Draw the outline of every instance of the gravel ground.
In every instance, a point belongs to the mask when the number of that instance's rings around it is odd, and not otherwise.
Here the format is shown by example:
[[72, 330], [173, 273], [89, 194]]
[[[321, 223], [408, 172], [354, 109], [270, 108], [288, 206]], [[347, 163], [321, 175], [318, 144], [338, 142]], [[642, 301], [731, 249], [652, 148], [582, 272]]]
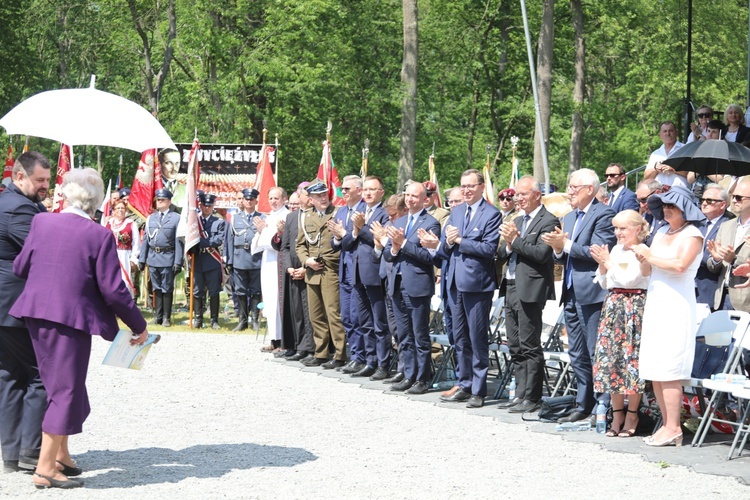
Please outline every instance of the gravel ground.
[[316, 375], [321, 369], [302, 369], [298, 363], [281, 363], [260, 352], [261, 340], [252, 335], [169, 333], [153, 349], [142, 372], [119, 369], [100, 365], [108, 344], [96, 338], [88, 382], [92, 410], [82, 435], [71, 437], [71, 451], [84, 471], [85, 488], [69, 491], [33, 489], [29, 475], [18, 473], [0, 475], [0, 497], [20, 498], [63, 495], [67, 498], [198, 498], [444, 498], [454, 495], [470, 498], [540, 496], [553, 498], [620, 497], [626, 490], [629, 498], [684, 498], [687, 492], [700, 492], [702, 498], [743, 498], [750, 494], [750, 489], [733, 478], [699, 474], [685, 467], [645, 461], [640, 455], [607, 451], [597, 444], [566, 440], [565, 436], [529, 431], [529, 427], [436, 404], [436, 393], [413, 399], [341, 381], [336, 377]]

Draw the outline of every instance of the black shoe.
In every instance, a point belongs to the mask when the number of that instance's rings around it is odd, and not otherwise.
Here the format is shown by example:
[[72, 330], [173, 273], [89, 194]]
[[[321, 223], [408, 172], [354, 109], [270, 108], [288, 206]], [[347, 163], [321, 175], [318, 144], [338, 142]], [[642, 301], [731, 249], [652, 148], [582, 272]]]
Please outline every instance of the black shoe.
[[57, 488], [66, 489], [78, 488], [83, 486], [83, 481], [75, 479], [68, 479], [64, 481], [60, 481], [50, 477], [35, 473], [34, 475], [43, 479], [49, 482], [49, 485], [46, 485], [34, 483], [37, 489]]
[[150, 325], [161, 325], [162, 323], [162, 321], [157, 319], [158, 318], [153, 318], [147, 323]]
[[484, 397], [480, 396], [472, 395], [471, 396], [468, 401], [466, 407], [469, 408], [480, 408], [484, 406]]
[[294, 355], [295, 351], [291, 350], [285, 350], [278, 352], [274, 353], [274, 357], [277, 358], [287, 358], [293, 355]]
[[171, 322], [170, 319], [164, 319], [162, 323], [162, 326], [165, 327], [169, 327], [171, 326]]
[[413, 386], [415, 382], [413, 380], [406, 378], [405, 377], [402, 381], [391, 386], [390, 390], [395, 391], [404, 391], [408, 389]]
[[353, 374], [361, 370], [366, 367], [366, 365], [352, 360], [345, 366], [339, 370], [343, 373], [348, 374]]
[[418, 381], [413, 385], [405, 392], [408, 394], [414, 394], [416, 395], [421, 394], [425, 394], [430, 388], [429, 382]]
[[444, 402], [465, 402], [469, 400], [472, 396], [469, 392], [464, 391], [463, 389], [460, 389], [451, 396], [447, 397], [441, 396], [440, 400]]
[[300, 361], [306, 358], [306, 353], [299, 351], [293, 355], [286, 358], [287, 361]]
[[558, 419], [558, 423], [564, 423], [575, 422], [587, 419], [591, 415], [588, 413], [575, 411], [568, 416]]
[[217, 321], [212, 320], [211, 323], [211, 329], [217, 330], [221, 328], [219, 322]]
[[520, 404], [524, 402], [522, 398], [515, 398], [502, 403], [500, 403], [497, 407], [500, 409], [508, 409]]
[[302, 364], [308, 367], [315, 367], [320, 366], [326, 363], [328, 359], [324, 358], [308, 357], [306, 362], [303, 360]]
[[25, 455], [20, 455], [18, 462], [18, 467], [25, 470], [34, 471], [36, 468], [38, 461], [38, 457], [27, 456]]
[[236, 327], [232, 330], [234, 332], [243, 331], [247, 329], [248, 327], [248, 325], [246, 321], [240, 321]]
[[371, 381], [373, 381], [384, 380], [388, 378], [388, 372], [385, 368], [379, 367], [378, 367], [373, 375], [369, 377]]
[[192, 321], [192, 328], [203, 328], [203, 322], [202, 320], [194, 319]]
[[376, 368], [369, 365], [365, 365], [363, 368], [358, 371], [351, 374], [351, 377], [369, 377], [375, 373], [376, 369]]
[[512, 407], [507, 411], [510, 413], [520, 413], [533, 412], [538, 411], [541, 407], [541, 401], [535, 402], [528, 400], [524, 400], [522, 403]]
[[5, 473], [9, 473], [21, 471], [26, 470], [18, 466], [18, 460], [4, 460], [3, 463], [3, 472]]
[[393, 384], [398, 383], [404, 380], [404, 373], [402, 372], [397, 372], [393, 377], [387, 378], [383, 380], [383, 383], [388, 384]]
[[62, 465], [63, 469], [61, 471], [63, 474], [69, 477], [79, 476], [84, 472], [81, 468], [74, 466], [70, 466], [58, 460], [57, 459], [57, 464]]
[[345, 365], [345, 361], [332, 359], [333, 360], [328, 361], [328, 362], [321, 365], [323, 369], [334, 369]]

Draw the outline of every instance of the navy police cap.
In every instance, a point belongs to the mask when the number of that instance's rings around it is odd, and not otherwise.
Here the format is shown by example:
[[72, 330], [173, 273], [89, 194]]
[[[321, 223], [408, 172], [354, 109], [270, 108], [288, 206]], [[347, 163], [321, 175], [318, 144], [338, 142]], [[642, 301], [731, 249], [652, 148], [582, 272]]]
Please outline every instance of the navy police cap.
[[246, 200], [253, 199], [257, 199], [259, 195], [259, 191], [253, 188], [245, 188], [247, 189], [243, 189], [242, 194], [243, 192], [243, 196]]
[[160, 190], [156, 190], [155, 195], [156, 198], [163, 198], [172, 199], [173, 195], [169, 190], [165, 189], [158, 189]]

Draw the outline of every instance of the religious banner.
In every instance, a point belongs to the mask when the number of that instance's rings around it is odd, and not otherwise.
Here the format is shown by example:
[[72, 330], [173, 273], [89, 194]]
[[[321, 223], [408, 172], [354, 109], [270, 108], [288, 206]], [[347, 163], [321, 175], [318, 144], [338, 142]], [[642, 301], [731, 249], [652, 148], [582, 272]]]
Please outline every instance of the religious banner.
[[56, 178], [54, 191], [52, 212], [57, 213], [61, 212], [63, 208], [63, 199], [61, 187], [64, 176], [71, 170], [72, 166], [73, 150], [72, 146], [61, 144], [60, 153], [59, 152]]
[[[261, 160], [262, 144], [247, 144], [243, 145], [223, 144], [201, 144], [201, 148], [197, 151], [195, 160], [200, 164], [200, 181], [198, 188], [205, 192], [216, 196], [215, 207], [226, 209], [237, 207], [237, 193], [245, 188], [256, 187], [256, 174], [258, 165]], [[168, 157], [172, 155], [176, 161], [178, 157], [178, 152], [162, 151], [162, 172], [165, 187], [171, 186], [174, 181], [174, 190], [183, 190], [187, 179], [188, 165], [192, 144], [176, 144], [179, 154], [179, 164], [172, 170], [172, 163]], [[276, 149], [269, 147], [268, 159], [272, 173], [276, 171]]]
[[11, 143], [8, 148], [2, 179], [2, 184], [8, 186], [12, 179], [12, 171], [15, 164], [14, 153], [12, 143]]

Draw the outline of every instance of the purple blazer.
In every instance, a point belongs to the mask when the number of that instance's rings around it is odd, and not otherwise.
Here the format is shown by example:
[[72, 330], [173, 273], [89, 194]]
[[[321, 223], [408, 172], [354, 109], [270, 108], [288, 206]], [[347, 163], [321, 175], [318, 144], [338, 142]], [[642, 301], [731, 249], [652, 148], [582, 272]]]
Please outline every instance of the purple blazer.
[[51, 214], [43, 213], [32, 218], [31, 229], [21, 252], [15, 259], [13, 271], [16, 275], [27, 280], [23, 291], [9, 313], [18, 318], [33, 318], [51, 321], [94, 335], [99, 335], [108, 340], [113, 340], [119, 329], [116, 316], [120, 317], [131, 330], [139, 333], [146, 329], [146, 322], [129, 293], [122, 279], [115, 242], [109, 230], [93, 221], [72, 213]]

